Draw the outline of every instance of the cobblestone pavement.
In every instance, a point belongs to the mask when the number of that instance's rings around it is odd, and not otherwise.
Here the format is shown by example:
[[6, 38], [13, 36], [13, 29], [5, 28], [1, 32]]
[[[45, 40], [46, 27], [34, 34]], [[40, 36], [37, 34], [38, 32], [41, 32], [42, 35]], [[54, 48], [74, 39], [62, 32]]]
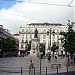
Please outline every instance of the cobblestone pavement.
[[[32, 59], [34, 63], [36, 75], [41, 75], [39, 74], [40, 70], [40, 59], [34, 56], [28, 56], [24, 57], [12, 57], [4, 58], [0, 58], [0, 75], [21, 75], [20, 71], [21, 73], [21, 66], [23, 70], [23, 75], [30, 75], [28, 74], [29, 70], [28, 67], [29, 69], [28, 65], [29, 67], [29, 61]], [[42, 59], [41, 61], [41, 65], [42, 67], [41, 72], [42, 74], [46, 74], [46, 65], [48, 68], [48, 73], [47, 71], [48, 74], [52, 73], [56, 73], [57, 71], [56, 67], [55, 66], [53, 70], [51, 67], [51, 64], [56, 63], [60, 63], [61, 64], [61, 68], [59, 69], [59, 73], [62, 72], [66, 72], [67, 71], [66, 66], [67, 62], [67, 58], [62, 58], [61, 60], [60, 56], [56, 61], [55, 58], [52, 57], [51, 61], [49, 61], [46, 59]], [[75, 69], [74, 66], [69, 66], [72, 68], [69, 69], [70, 71], [74, 69]]]

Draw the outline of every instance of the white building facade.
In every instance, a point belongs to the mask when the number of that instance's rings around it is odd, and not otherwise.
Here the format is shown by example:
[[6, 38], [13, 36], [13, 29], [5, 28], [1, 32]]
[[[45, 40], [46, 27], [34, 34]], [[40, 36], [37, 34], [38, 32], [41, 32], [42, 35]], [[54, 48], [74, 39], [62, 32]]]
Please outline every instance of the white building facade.
[[[61, 54], [61, 52], [63, 51], [62, 43], [61, 43], [61, 40], [59, 40], [63, 36], [59, 35], [60, 32], [62, 31], [63, 32], [63, 31], [66, 32], [68, 30], [68, 27], [64, 25], [58, 23], [58, 24], [57, 23], [47, 23], [47, 22], [46, 23], [31, 23], [31, 24], [27, 24], [28, 25], [22, 26], [20, 27], [20, 32], [19, 32], [19, 35], [20, 37], [19, 37], [19, 50], [20, 50], [19, 53], [20, 54], [20, 52], [22, 50], [22, 51], [25, 50], [25, 46], [26, 46], [26, 40], [28, 42], [31, 41], [32, 39], [34, 39], [34, 33], [35, 33], [35, 29], [37, 28], [38, 31], [38, 37], [40, 41], [40, 43], [44, 43], [46, 48], [45, 50], [45, 53], [48, 53], [49, 51], [50, 42], [51, 42], [51, 47], [55, 41], [57, 45], [59, 46], [59, 51], [58, 51], [59, 54]], [[51, 39], [50, 39], [50, 34], [49, 35], [47, 35], [47, 31], [50, 31], [51, 28]], [[52, 32], [54, 31], [55, 33]], [[50, 41], [51, 40], [51, 41]]]

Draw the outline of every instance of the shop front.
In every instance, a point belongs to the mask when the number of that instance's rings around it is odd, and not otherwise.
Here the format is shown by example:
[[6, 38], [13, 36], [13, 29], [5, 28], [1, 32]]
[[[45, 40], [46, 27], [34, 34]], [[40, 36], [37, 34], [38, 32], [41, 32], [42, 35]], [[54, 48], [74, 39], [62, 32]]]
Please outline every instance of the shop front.
[[27, 55], [27, 50], [19, 50], [18, 55], [23, 57]]

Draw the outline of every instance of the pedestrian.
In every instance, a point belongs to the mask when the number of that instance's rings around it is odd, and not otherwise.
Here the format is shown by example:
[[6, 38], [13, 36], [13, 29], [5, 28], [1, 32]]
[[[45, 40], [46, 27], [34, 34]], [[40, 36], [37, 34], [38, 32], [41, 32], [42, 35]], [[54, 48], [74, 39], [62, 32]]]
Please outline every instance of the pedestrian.
[[52, 60], [51, 59], [51, 55], [49, 53], [48, 57], [48, 61]]
[[55, 60], [57, 60], [57, 55], [55, 55]]
[[32, 60], [30, 60], [29, 65], [29, 75], [33, 75], [33, 68], [34, 66]]

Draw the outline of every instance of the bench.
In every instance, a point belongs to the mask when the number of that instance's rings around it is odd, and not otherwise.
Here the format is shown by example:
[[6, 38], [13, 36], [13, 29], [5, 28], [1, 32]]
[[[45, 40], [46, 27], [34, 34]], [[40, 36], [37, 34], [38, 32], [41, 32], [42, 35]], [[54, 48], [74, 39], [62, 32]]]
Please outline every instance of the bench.
[[58, 66], [60, 69], [61, 65], [62, 64], [51, 64], [52, 69], [54, 65]]

